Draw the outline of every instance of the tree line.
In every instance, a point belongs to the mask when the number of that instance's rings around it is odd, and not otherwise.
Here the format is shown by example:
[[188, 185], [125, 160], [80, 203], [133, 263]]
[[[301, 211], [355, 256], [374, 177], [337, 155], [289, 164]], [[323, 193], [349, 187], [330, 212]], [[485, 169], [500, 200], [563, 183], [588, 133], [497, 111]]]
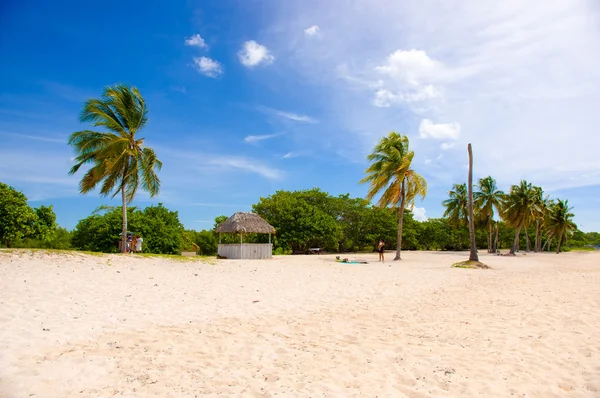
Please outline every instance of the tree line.
[[[374, 251], [379, 239], [385, 239], [387, 249], [397, 249], [397, 230], [399, 215], [394, 208], [374, 206], [364, 198], [353, 198], [347, 194], [334, 196], [317, 188], [308, 190], [292, 191], [278, 191], [272, 195], [260, 198], [252, 207], [252, 211], [260, 215], [277, 228], [277, 232], [272, 238], [275, 254], [306, 253], [310, 247], [320, 247], [329, 252], [345, 252]], [[121, 235], [122, 216], [120, 207], [102, 206], [78, 222], [74, 229], [70, 231], [56, 225], [55, 221], [42, 227], [35, 227], [30, 218], [25, 218], [18, 233], [15, 222], [9, 230], [4, 222], [0, 223], [0, 237], [5, 247], [8, 239], [9, 246], [83, 250], [111, 253], [118, 252]], [[219, 235], [213, 230], [229, 216], [223, 215], [216, 218], [211, 228], [199, 231], [184, 228], [177, 212], [159, 204], [144, 208], [128, 207], [127, 212], [129, 230], [144, 237], [143, 251], [147, 253], [179, 254], [183, 251], [196, 251], [204, 255], [216, 255]], [[440, 250], [457, 251], [469, 249], [469, 231], [466, 225], [456, 224], [450, 217], [430, 218], [425, 221], [415, 220], [412, 211], [405, 209], [403, 216], [403, 234], [402, 247], [406, 250]], [[1, 182], [2, 193], [0, 203], [1, 220], [15, 219], [19, 214], [28, 214], [27, 197]], [[494, 248], [509, 249], [513, 245], [515, 232], [512, 226], [501, 220], [494, 221]], [[600, 246], [600, 233], [586, 233], [576, 230], [567, 241], [566, 248], [582, 248], [595, 245]], [[520, 232], [519, 247], [526, 250], [529, 238], [532, 249], [537, 224], [532, 222]], [[477, 246], [482, 249], [488, 248], [489, 236], [487, 224], [479, 222], [475, 235]], [[543, 250], [556, 250], [559, 241], [544, 234], [541, 239]], [[269, 237], [263, 235], [249, 234], [243, 241], [265, 243]], [[223, 233], [220, 240], [224, 243], [239, 242], [239, 237]], [[19, 205], [5, 206], [7, 197], [20, 197]], [[51, 207], [44, 207], [50, 216], [43, 219], [56, 220]]]

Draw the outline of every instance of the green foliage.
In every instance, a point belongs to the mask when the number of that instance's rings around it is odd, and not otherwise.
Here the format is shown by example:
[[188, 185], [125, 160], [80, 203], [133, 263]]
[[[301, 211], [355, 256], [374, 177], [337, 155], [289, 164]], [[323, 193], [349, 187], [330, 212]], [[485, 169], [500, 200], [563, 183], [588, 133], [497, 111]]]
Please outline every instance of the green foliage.
[[[299, 191], [295, 192], [279, 191], [269, 197], [260, 199], [259, 203], [253, 205], [253, 211], [259, 215], [276, 228], [277, 245], [286, 249], [290, 249], [294, 252], [307, 252], [310, 247], [321, 247], [331, 251], [336, 250], [342, 234], [341, 228], [333, 215], [326, 212], [323, 193], [317, 189], [307, 191]], [[325, 198], [330, 197], [326, 194]]]
[[54, 236], [57, 226], [56, 221], [56, 216], [51, 206], [43, 206], [33, 209], [28, 205], [26, 196], [22, 192], [14, 190], [14, 188], [0, 182], [0, 243], [10, 247], [14, 245], [17, 247], [23, 247], [23, 241], [26, 240], [32, 245], [37, 243], [37, 247], [46, 247], [41, 245], [41, 242], [52, 240]]
[[[127, 208], [130, 231], [143, 237], [142, 251], [146, 253], [169, 254], [180, 254], [183, 244], [183, 226], [179, 220], [177, 212], [169, 210], [161, 204], [150, 206], [138, 211], [135, 207]], [[120, 208], [114, 207], [100, 207], [92, 215], [79, 221], [73, 233], [73, 246], [79, 250], [96, 251], [111, 253], [118, 252], [118, 243], [120, 239], [122, 217]]]
[[67, 250], [72, 249], [71, 238], [72, 240], [72, 232], [62, 227], [57, 227], [51, 237], [45, 239], [27, 238], [14, 243], [13, 247], [22, 248], [33, 248], [48, 249]]

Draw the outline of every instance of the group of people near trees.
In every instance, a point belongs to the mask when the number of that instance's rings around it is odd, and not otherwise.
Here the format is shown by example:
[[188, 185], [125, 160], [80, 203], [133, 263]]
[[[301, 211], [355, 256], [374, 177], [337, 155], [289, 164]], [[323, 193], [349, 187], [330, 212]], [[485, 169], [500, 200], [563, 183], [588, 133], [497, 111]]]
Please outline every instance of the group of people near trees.
[[127, 239], [126, 253], [141, 252], [142, 248], [143, 238], [139, 235], [128, 234]]

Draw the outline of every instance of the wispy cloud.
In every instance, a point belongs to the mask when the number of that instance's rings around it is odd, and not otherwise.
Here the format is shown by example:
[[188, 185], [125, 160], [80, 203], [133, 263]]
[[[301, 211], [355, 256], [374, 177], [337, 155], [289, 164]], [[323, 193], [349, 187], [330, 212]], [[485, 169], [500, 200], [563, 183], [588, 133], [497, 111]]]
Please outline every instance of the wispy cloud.
[[222, 65], [219, 62], [207, 57], [194, 57], [194, 62], [196, 69], [202, 74], [209, 77], [215, 78], [219, 76], [223, 73]]
[[280, 133], [274, 133], [276, 134], [262, 135], [250, 135], [245, 137], [244, 140], [246, 143], [255, 144], [261, 141], [262, 141], [274, 138], [283, 135]]
[[242, 48], [238, 53], [238, 57], [240, 61], [244, 66], [249, 67], [253, 67], [261, 64], [266, 65], [270, 64], [274, 62], [275, 58], [265, 46], [257, 43], [257, 42], [252, 40], [245, 42]]
[[297, 122], [306, 123], [315, 123], [319, 122], [316, 119], [309, 116], [275, 109], [261, 106], [257, 108], [261, 112], [272, 115], [285, 119]]
[[20, 138], [28, 140], [57, 143], [67, 145], [67, 137], [61, 138], [55, 137], [57, 138], [34, 135], [25, 134], [0, 131], [0, 135], [9, 136]]
[[251, 159], [243, 157], [227, 156], [219, 156], [208, 159], [208, 163], [219, 167], [225, 169], [254, 173], [270, 180], [281, 180], [284, 176], [284, 172], [276, 168], [267, 165], [255, 159]]
[[208, 49], [208, 46], [205, 41], [199, 34], [195, 34], [184, 41], [187, 46], [191, 46], [201, 48]]

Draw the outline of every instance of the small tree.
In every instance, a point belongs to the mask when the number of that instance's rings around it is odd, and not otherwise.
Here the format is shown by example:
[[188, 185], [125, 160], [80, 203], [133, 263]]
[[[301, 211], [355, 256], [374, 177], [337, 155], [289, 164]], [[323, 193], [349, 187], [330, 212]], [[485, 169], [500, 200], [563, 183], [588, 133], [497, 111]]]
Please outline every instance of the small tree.
[[31, 235], [35, 232], [35, 223], [37, 218], [35, 213], [31, 207], [27, 204], [27, 197], [21, 192], [16, 190], [12, 187], [0, 182], [0, 241], [8, 247], [15, 241]]

